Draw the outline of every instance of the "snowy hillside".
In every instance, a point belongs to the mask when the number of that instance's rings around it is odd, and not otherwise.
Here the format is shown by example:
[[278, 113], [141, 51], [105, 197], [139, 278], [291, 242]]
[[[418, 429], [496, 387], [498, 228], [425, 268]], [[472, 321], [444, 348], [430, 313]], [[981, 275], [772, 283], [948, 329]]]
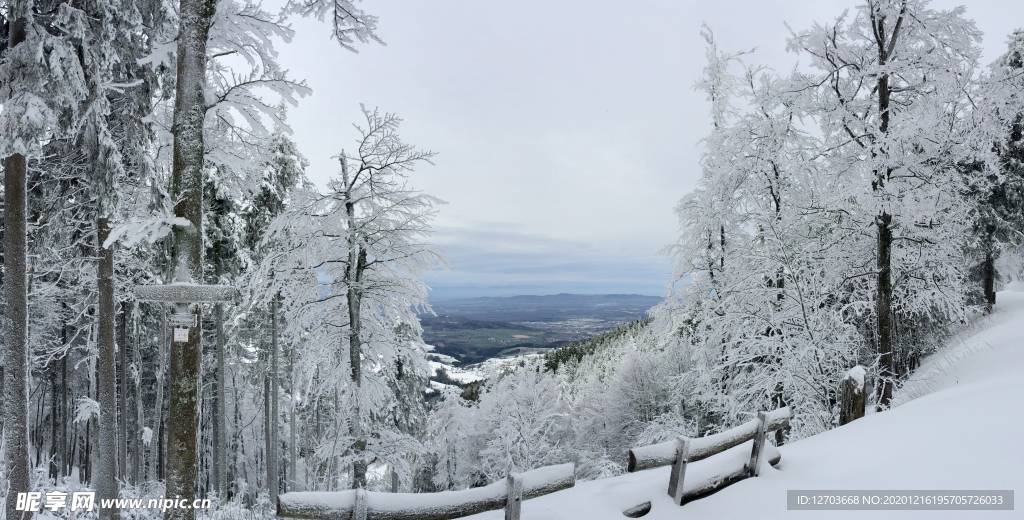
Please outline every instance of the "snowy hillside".
[[[885, 413], [871, 414], [850, 424], [781, 447], [782, 461], [777, 468], [763, 467], [761, 477], [744, 480], [712, 496], [677, 508], [666, 494], [669, 468], [665, 467], [607, 479], [578, 483], [575, 488], [523, 502], [523, 518], [534, 520], [622, 520], [622, 510], [649, 500], [653, 506], [647, 520], [691, 519], [850, 518], [895, 519], [974, 518], [996, 519], [1021, 518], [1020, 505], [1013, 511], [786, 511], [786, 490], [1014, 490], [1018, 500], [1024, 490], [1024, 475], [1019, 468], [1024, 456], [1024, 405], [1024, 292], [1000, 292], [995, 313], [978, 327], [980, 332], [964, 335], [930, 358], [920, 368], [894, 402], [904, 403]], [[504, 516], [499, 510], [470, 517], [479, 520], [497, 520]], [[697, 472], [701, 465], [721, 464], [728, 453], [692, 465]]]

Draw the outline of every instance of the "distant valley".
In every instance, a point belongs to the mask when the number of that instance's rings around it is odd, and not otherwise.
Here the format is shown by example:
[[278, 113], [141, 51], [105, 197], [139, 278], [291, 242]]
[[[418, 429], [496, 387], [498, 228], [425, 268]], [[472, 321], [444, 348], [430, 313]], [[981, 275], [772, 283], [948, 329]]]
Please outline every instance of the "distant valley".
[[490, 297], [442, 301], [431, 304], [436, 315], [420, 315], [426, 343], [433, 346], [438, 359], [460, 366], [479, 363], [492, 358], [516, 356], [546, 351], [574, 341], [579, 341], [614, 327], [621, 323], [646, 317], [646, 311], [663, 300], [659, 297], [636, 295], [599, 295], [560, 294], [547, 296]]

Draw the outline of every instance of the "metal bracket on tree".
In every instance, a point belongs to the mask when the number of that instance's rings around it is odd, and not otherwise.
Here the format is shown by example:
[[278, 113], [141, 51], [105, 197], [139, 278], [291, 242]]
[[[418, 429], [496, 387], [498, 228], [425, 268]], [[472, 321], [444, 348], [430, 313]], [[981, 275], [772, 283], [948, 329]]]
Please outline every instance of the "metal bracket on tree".
[[134, 287], [134, 295], [138, 301], [159, 301], [177, 303], [224, 302], [232, 301], [237, 291], [233, 286], [215, 285], [169, 284], [170, 285], [150, 285]]
[[174, 327], [173, 341], [177, 343], [187, 342], [189, 329], [197, 326], [197, 315], [185, 311], [185, 306], [190, 303], [215, 302], [222, 302], [231, 301], [237, 292], [233, 286], [212, 285], [170, 284], [164, 285], [134, 286], [134, 293], [137, 301], [158, 301], [174, 303], [176, 308], [168, 317], [168, 323]]

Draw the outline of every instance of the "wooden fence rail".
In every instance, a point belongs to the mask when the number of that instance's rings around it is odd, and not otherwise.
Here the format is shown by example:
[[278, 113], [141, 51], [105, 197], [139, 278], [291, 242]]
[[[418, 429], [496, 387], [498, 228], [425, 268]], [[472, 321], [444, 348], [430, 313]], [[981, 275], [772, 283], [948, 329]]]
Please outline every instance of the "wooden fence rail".
[[[777, 464], [781, 457], [776, 449], [767, 443], [767, 434], [789, 425], [790, 409], [786, 407], [769, 412], [759, 412], [757, 418], [721, 433], [701, 438], [678, 437], [675, 441], [631, 449], [629, 453], [628, 471], [633, 472], [672, 464], [668, 492], [678, 506], [747, 478], [758, 476], [761, 462], [765, 457], [766, 451], [774, 452], [766, 458], [773, 465]], [[700, 482], [684, 492], [684, 481], [687, 465], [725, 451], [752, 439], [755, 440], [749, 462], [736, 471], [709, 481]]]
[[[519, 520], [523, 501], [575, 486], [574, 465], [570, 463], [544, 467], [521, 473], [512, 473], [506, 479], [480, 488], [434, 493], [385, 493], [350, 490], [331, 492], [291, 492], [278, 496], [277, 516], [309, 520], [451, 520], [487, 511], [505, 509], [505, 520]], [[716, 435], [693, 439], [684, 436], [670, 442], [630, 449], [627, 471], [633, 472], [672, 464], [668, 493], [676, 504], [681, 505], [743, 479], [758, 475], [761, 461], [765, 459], [772, 465], [778, 464], [781, 456], [776, 448], [767, 442], [767, 434], [789, 425], [790, 413], [788, 407], [768, 412], [758, 412], [758, 418]], [[687, 465], [723, 452], [752, 439], [754, 443], [749, 462], [739, 469], [693, 485], [685, 492], [683, 486]], [[645, 503], [623, 512], [628, 517], [638, 517], [650, 510], [650, 503]]]
[[511, 473], [505, 481], [498, 481], [487, 486], [458, 491], [447, 491], [435, 493], [384, 493], [350, 490], [331, 492], [293, 492], [278, 496], [277, 517], [317, 520], [450, 520], [492, 510], [505, 509], [505, 520], [520, 520], [521, 501], [573, 487], [575, 483], [574, 463], [544, 467], [521, 473]]

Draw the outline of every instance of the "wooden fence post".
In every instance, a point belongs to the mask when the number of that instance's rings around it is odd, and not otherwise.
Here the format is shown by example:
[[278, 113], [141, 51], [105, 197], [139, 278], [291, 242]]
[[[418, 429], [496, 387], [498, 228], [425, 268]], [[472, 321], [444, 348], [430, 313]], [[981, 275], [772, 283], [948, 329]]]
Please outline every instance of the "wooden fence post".
[[684, 494], [684, 480], [686, 468], [688, 462], [690, 441], [690, 438], [679, 436], [676, 441], [676, 459], [672, 467], [669, 484], [668, 493], [676, 505], [682, 505]]
[[523, 479], [521, 473], [510, 473], [507, 478], [508, 494], [505, 509], [505, 520], [521, 520], [521, 511], [523, 496]]
[[767, 432], [767, 413], [759, 410], [757, 419], [758, 423], [757, 430], [753, 439], [753, 447], [749, 464], [747, 468], [749, 477], [755, 477], [759, 475], [759, 470], [761, 462], [763, 458], [764, 448], [766, 442]]
[[852, 421], [863, 417], [865, 413], [865, 399], [866, 399], [864, 382], [865, 370], [862, 366], [858, 365], [848, 371], [840, 383], [841, 404], [840, 413], [840, 425], [844, 425]]

